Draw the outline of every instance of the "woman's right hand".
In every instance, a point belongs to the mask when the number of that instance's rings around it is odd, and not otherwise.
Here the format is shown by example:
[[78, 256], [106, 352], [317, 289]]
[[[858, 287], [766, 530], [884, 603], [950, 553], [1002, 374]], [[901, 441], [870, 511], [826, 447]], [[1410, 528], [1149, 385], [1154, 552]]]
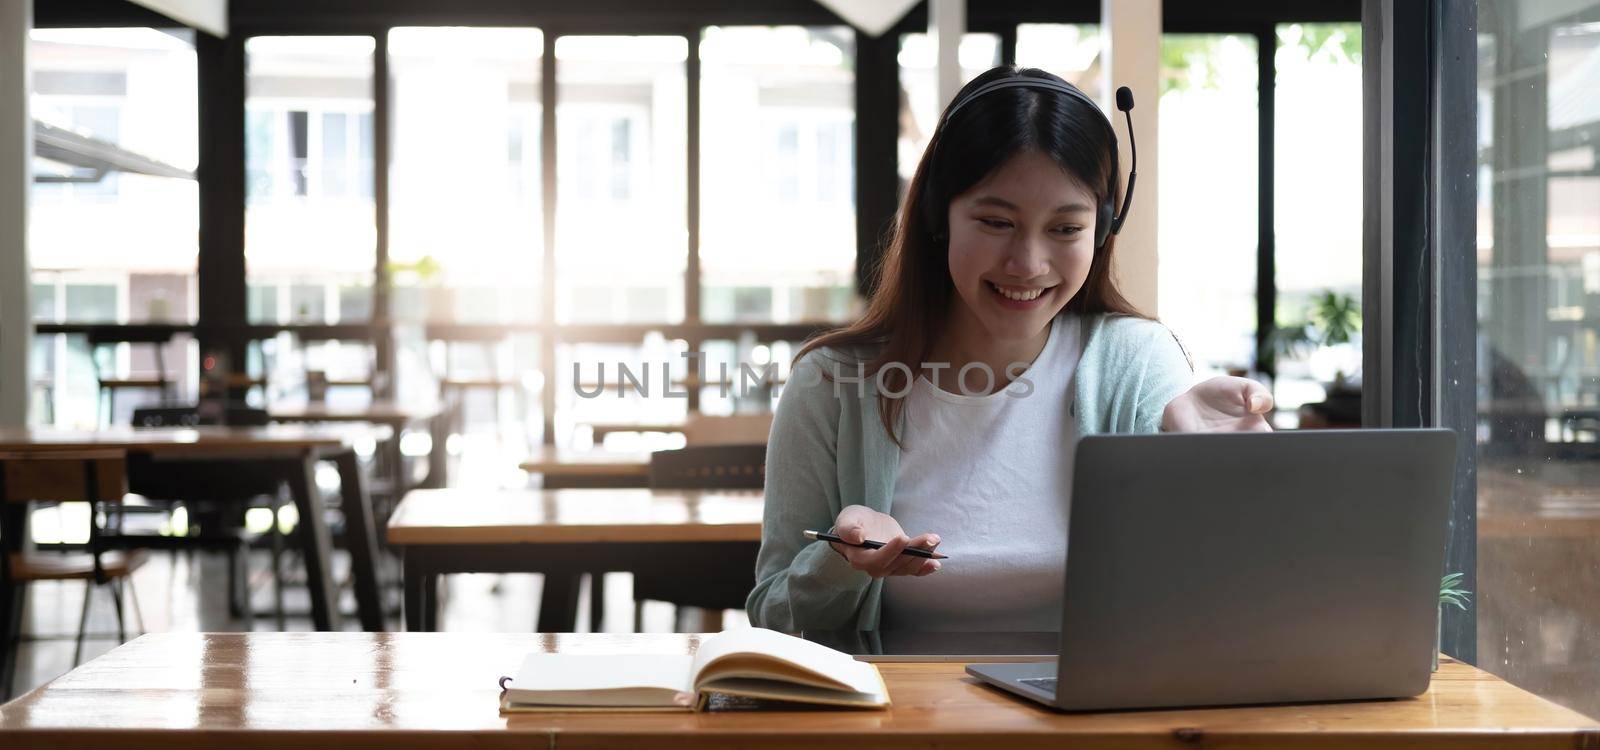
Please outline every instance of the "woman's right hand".
[[853, 568], [867, 573], [874, 578], [900, 575], [923, 576], [938, 571], [941, 563], [936, 560], [900, 554], [901, 550], [909, 546], [932, 550], [941, 542], [938, 534], [928, 533], [908, 538], [895, 518], [860, 505], [844, 507], [836, 520], [833, 533], [850, 543], [860, 543], [869, 539], [882, 541], [886, 544], [877, 550], [842, 545], [830, 542], [830, 546], [847, 560]]

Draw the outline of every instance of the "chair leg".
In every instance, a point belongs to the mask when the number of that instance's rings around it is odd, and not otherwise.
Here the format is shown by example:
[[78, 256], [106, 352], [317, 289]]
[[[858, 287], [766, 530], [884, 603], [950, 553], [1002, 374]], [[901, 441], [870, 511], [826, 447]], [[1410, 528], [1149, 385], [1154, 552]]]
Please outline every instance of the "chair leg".
[[117, 636], [119, 644], [126, 642], [125, 620], [121, 594], [121, 578], [109, 582], [108, 589], [111, 595], [115, 612], [116, 620]]
[[270, 551], [274, 597], [274, 603], [276, 624], [279, 631], [286, 630], [282, 557], [284, 550], [284, 538], [279, 519], [279, 512], [282, 506], [278, 505], [273, 508], [273, 527], [270, 532]]
[[134, 587], [132, 575], [131, 574], [126, 578], [127, 596], [128, 600], [132, 608], [136, 624], [135, 637], [146, 633], [145, 622], [142, 616], [142, 611], [138, 601]]
[[601, 571], [596, 571], [589, 574], [590, 582], [590, 624], [589, 631], [593, 633], [601, 633], [605, 609], [605, 573]]
[[73, 668], [81, 664], [81, 657], [95, 584], [91, 581], [86, 581], [84, 598], [72, 663]]
[[227, 552], [227, 574], [228, 578], [227, 589], [229, 612], [231, 618], [237, 619], [242, 616], [243, 610], [241, 603], [241, 596], [248, 596], [247, 586], [241, 592], [239, 571], [242, 566], [237, 548], [230, 548]]
[[248, 562], [249, 547], [247, 542], [241, 542], [240, 546], [232, 553], [238, 558], [239, 563], [233, 572], [233, 578], [230, 583], [239, 593], [239, 617], [242, 621], [246, 632], [253, 630], [253, 622], [254, 616], [249, 583]]
[[722, 610], [700, 608], [693, 608], [697, 621], [694, 633], [714, 633], [719, 632], [723, 629], [722, 624], [723, 614]]

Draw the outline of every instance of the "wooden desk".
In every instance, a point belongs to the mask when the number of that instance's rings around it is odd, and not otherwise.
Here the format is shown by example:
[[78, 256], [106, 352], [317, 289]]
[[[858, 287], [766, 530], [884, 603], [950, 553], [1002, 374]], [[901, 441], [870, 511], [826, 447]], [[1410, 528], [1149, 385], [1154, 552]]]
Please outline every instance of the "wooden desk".
[[538, 446], [520, 466], [523, 471], [541, 474], [546, 489], [577, 488], [642, 488], [648, 486], [649, 470], [649, 453], [608, 451], [599, 449], [589, 450], [560, 449], [549, 446]]
[[386, 535], [390, 545], [403, 550], [407, 630], [427, 631], [436, 628], [437, 581], [440, 574], [475, 572], [533, 572], [545, 574], [539, 629], [546, 632], [571, 631], [576, 625], [577, 576], [587, 573], [649, 569], [668, 565], [684, 571], [686, 582], [728, 570], [752, 571], [759, 544], [763, 501], [761, 493], [745, 491], [656, 491], [640, 489], [590, 489], [495, 491], [451, 490], [417, 490], [408, 494], [390, 520]]
[[449, 747], [498, 748], [636, 747], [719, 748], [986, 748], [1083, 747], [1171, 749], [1179, 747], [1370, 748], [1591, 748], [1600, 742], [1600, 724], [1461, 663], [1445, 658], [1429, 692], [1415, 699], [1310, 705], [1084, 714], [1059, 714], [967, 678], [961, 664], [880, 664], [894, 705], [887, 711], [810, 710], [691, 713], [596, 713], [498, 714], [496, 677], [514, 673], [527, 652], [682, 653], [697, 647], [697, 635], [633, 635], [250, 633], [145, 635], [0, 708], [0, 744], [12, 750], [101, 746], [123, 748], [338, 747], [344, 750]]
[[[352, 557], [352, 574], [362, 628], [375, 631], [384, 629], [375, 560], [376, 540], [370, 498], [352, 446], [359, 438], [387, 438], [387, 429], [362, 426], [273, 425], [262, 427], [135, 428], [121, 427], [90, 431], [0, 427], [0, 451], [20, 453], [117, 447], [130, 453], [130, 473], [140, 460], [159, 470], [163, 492], [150, 494], [167, 497], [166, 490], [177, 484], [185, 499], [230, 496], [229, 486], [243, 476], [287, 483], [300, 518], [314, 623], [318, 631], [338, 628], [337, 590], [331, 577], [332, 542], [315, 476], [316, 463], [330, 460], [337, 466], [341, 481], [341, 508], [346, 520], [346, 536]], [[140, 493], [144, 488], [133, 482], [129, 490]]]

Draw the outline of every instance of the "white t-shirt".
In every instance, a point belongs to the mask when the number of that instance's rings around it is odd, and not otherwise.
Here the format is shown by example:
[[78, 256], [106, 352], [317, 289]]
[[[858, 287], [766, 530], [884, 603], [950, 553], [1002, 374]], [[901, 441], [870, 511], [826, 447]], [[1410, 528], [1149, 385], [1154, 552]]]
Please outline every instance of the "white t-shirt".
[[[1080, 353], [1079, 319], [1065, 314], [1054, 320], [1044, 348], [1020, 377], [1032, 382], [1031, 395], [1020, 381], [992, 394], [972, 396], [946, 391], [919, 376], [907, 398], [902, 444], [891, 513], [910, 537], [930, 531], [941, 536], [940, 552], [950, 555], [940, 571], [923, 577], [892, 577], [885, 581], [881, 622], [884, 629], [967, 631], [1058, 631], [1063, 595], [1067, 514], [1077, 433], [1069, 414], [1073, 377]], [[941, 384], [956, 384], [955, 373], [941, 371]]]

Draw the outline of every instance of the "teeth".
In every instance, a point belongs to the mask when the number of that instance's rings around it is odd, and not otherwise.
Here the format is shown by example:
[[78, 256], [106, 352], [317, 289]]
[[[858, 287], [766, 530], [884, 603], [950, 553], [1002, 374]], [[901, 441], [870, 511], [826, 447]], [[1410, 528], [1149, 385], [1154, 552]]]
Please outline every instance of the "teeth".
[[1030, 301], [1036, 299], [1043, 293], [1044, 289], [1034, 289], [1023, 291], [1013, 291], [996, 285], [991, 282], [991, 287], [1007, 298], [1016, 301]]

